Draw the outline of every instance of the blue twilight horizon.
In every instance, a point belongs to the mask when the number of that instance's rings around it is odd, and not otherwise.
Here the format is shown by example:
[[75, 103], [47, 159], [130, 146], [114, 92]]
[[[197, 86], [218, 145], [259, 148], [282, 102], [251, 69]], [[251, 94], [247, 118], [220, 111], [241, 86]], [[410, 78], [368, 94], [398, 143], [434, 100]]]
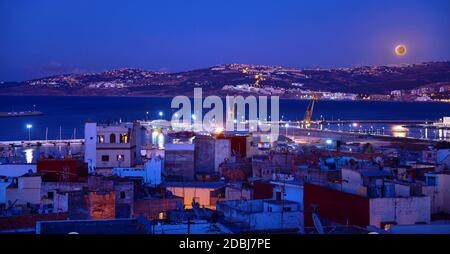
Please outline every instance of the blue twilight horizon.
[[[224, 63], [240, 63], [289, 66], [296, 67], [346, 67], [360, 65], [377, 65], [450, 60], [450, 0], [344, 0], [266, 1], [209, 0], [185, 1], [181, 0], [163, 1], [124, 1], [106, 0], [102, 1], [72, 0], [68, 1], [46, 0], [39, 1], [25, 0], [0, 0], [0, 81], [16, 81], [58, 74], [100, 71], [116, 68], [131, 67], [172, 72], [206, 67]], [[405, 44], [409, 51], [404, 57], [395, 56], [393, 49], [398, 44]]]

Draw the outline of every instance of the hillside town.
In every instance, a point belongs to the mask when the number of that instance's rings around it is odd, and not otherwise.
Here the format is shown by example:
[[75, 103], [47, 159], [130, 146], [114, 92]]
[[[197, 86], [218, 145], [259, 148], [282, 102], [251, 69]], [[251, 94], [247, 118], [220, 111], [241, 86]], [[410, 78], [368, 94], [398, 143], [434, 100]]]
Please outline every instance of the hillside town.
[[[169, 121], [160, 119], [129, 122], [85, 123], [84, 139], [70, 143], [23, 143], [15, 148], [58, 147], [61, 153], [42, 153], [25, 162], [8, 155], [15, 145], [1, 147], [2, 154], [0, 168], [0, 233], [66, 234], [71, 233], [181, 234], [289, 233], [302, 234], [355, 234], [450, 233], [450, 146], [448, 142], [413, 142], [403, 139], [382, 140], [352, 137], [352, 141], [346, 141], [344, 134], [331, 136], [310, 134], [304, 135], [282, 129], [279, 137], [274, 140], [266, 139], [264, 133], [257, 132], [217, 130], [213, 132], [195, 132], [190, 129], [174, 131]], [[81, 152], [70, 152], [77, 146]], [[450, 125], [450, 119], [446, 118], [444, 124]]]
[[189, 93], [195, 87], [202, 87], [207, 94], [225, 96], [229, 93], [237, 94], [276, 95], [282, 98], [299, 99], [309, 99], [314, 95], [323, 100], [341, 100], [352, 101], [356, 100], [381, 101], [430, 102], [450, 102], [450, 62], [427, 62], [416, 64], [403, 64], [383, 66], [360, 66], [344, 68], [301, 68], [244, 64], [222, 64], [207, 68], [180, 72], [151, 71], [133, 68], [123, 68], [96, 73], [79, 73], [65, 74], [18, 82], [0, 82], [0, 95], [56, 95], [60, 96], [68, 94], [82, 96], [102, 95], [121, 96], [155, 96], [164, 97], [173, 96], [180, 93]]

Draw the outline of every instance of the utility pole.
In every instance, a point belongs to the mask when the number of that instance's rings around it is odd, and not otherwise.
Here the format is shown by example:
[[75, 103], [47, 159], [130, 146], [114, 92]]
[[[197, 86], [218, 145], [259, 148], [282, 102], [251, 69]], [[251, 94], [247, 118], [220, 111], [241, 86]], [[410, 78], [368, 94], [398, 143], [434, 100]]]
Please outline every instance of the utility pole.
[[34, 127], [30, 124], [27, 124], [26, 127], [28, 130], [28, 135], [29, 139], [27, 140], [31, 141], [31, 128]]
[[191, 220], [189, 216], [188, 218], [188, 224], [187, 222], [188, 226], [187, 233], [189, 236], [190, 232], [190, 228]]

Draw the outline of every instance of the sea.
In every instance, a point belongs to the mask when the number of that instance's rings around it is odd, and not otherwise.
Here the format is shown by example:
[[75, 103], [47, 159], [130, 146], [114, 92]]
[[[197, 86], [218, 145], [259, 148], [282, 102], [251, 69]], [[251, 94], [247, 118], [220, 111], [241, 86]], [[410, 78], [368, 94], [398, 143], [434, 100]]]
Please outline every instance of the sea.
[[[87, 96], [83, 97], [75, 96], [0, 96], [0, 111], [26, 111], [35, 109], [44, 113], [40, 116], [0, 118], [0, 141], [17, 140], [44, 140], [47, 132], [47, 139], [55, 139], [84, 138], [84, 122], [89, 121], [94, 121], [102, 123], [110, 122], [157, 119], [170, 119], [172, 114], [178, 109], [171, 109], [172, 98], [150, 97], [101, 97]], [[443, 117], [450, 116], [450, 104], [446, 103], [424, 102], [351, 101], [318, 101], [314, 108], [312, 119], [340, 120], [418, 120], [437, 121]], [[280, 118], [286, 121], [297, 121], [303, 119], [309, 100], [280, 100]], [[384, 124], [361, 124], [357, 127], [364, 131], [370, 129], [378, 131], [390, 130], [392, 126]], [[350, 130], [355, 127], [351, 125], [339, 125], [326, 126], [324, 128]], [[412, 130], [409, 135], [424, 137], [425, 130]], [[433, 129], [427, 131], [429, 138], [439, 138], [439, 133], [433, 133]], [[27, 129], [26, 125], [32, 125], [31, 129]]]

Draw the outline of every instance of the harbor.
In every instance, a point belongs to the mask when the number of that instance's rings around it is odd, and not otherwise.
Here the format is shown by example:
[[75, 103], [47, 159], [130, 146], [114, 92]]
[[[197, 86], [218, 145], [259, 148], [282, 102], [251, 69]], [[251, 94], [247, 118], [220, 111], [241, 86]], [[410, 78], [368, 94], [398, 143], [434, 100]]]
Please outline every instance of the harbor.
[[34, 116], [38, 116], [43, 115], [43, 113], [39, 111], [18, 111], [20, 112], [14, 111], [10, 111], [12, 112], [0, 112], [0, 117], [21, 117]]
[[39, 111], [36, 110], [36, 105], [33, 105], [33, 110], [19, 111], [14, 110], [7, 112], [0, 112], [0, 116], [1, 118], [16, 117], [24, 117], [39, 116], [43, 115], [43, 112]]
[[62, 139], [58, 140], [29, 140], [25, 141], [21, 140], [13, 141], [0, 141], [0, 146], [3, 147], [24, 147], [45, 146], [63, 146], [80, 145], [84, 144], [84, 139]]

